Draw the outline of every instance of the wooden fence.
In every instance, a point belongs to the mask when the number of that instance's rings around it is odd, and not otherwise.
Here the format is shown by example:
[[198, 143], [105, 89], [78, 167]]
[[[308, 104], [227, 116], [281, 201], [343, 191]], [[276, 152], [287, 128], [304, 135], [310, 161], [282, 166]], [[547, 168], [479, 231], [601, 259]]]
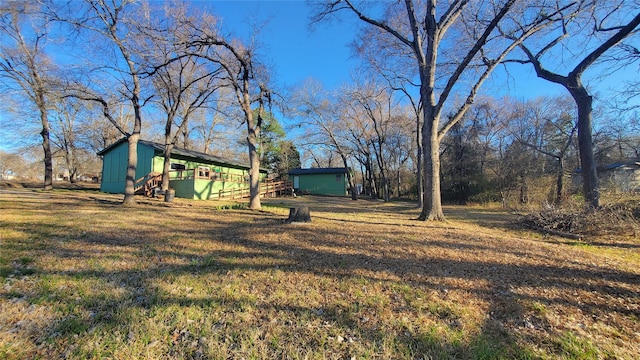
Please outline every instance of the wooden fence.
[[[260, 197], [274, 197], [291, 193], [293, 187], [291, 181], [265, 181], [260, 183]], [[250, 197], [250, 189], [247, 185], [242, 187], [223, 190], [219, 190], [219, 199], [228, 199], [232, 200]]]

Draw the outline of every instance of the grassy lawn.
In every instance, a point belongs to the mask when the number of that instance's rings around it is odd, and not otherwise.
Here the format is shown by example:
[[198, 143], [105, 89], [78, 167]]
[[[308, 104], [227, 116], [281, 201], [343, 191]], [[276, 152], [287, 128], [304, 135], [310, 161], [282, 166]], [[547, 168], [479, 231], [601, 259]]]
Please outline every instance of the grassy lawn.
[[[415, 222], [418, 212], [410, 203], [385, 204], [377, 201], [306, 197], [265, 200], [265, 211], [256, 212], [216, 202], [198, 202], [179, 199], [170, 204], [142, 198], [139, 206], [125, 210], [119, 206], [120, 197], [92, 191], [58, 190], [46, 193], [31, 189], [0, 190], [0, 359], [52, 358], [171, 359], [554, 359], [637, 359], [640, 351], [640, 238], [587, 242], [567, 241], [509, 229], [510, 214], [495, 209], [446, 207], [449, 223]], [[290, 206], [309, 206], [313, 220], [311, 224], [284, 224]]]

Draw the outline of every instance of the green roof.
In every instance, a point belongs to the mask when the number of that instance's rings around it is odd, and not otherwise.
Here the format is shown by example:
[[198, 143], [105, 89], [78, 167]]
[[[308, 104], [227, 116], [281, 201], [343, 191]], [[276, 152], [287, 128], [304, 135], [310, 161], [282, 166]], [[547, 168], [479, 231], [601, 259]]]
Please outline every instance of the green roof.
[[[206, 162], [232, 166], [237, 168], [250, 169], [250, 165], [249, 164], [227, 159], [217, 156], [183, 148], [174, 147], [171, 152], [172, 155], [177, 155], [191, 158]], [[159, 152], [160, 156], [164, 154], [165, 145], [147, 140], [139, 140], [137, 143], [150, 147]], [[99, 152], [97, 154], [101, 156], [108, 152], [113, 148], [128, 140], [126, 138], [122, 138]], [[260, 171], [266, 172], [266, 169], [261, 168]]]
[[293, 169], [289, 171], [289, 175], [300, 175], [323, 174], [347, 174], [348, 168], [341, 167], [339, 168], [335, 167], [333, 168], [315, 168], [303, 169], [299, 168], [297, 169]]

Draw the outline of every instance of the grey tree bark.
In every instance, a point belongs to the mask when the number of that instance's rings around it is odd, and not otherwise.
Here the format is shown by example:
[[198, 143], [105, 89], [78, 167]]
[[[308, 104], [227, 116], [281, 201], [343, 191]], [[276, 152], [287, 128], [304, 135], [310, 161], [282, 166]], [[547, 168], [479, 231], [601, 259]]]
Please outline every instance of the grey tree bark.
[[[3, 41], [0, 45], [0, 78], [4, 78], [16, 84], [36, 107], [41, 128], [40, 135], [42, 140], [41, 145], [43, 150], [44, 174], [43, 190], [53, 190], [53, 172], [51, 142], [50, 138], [49, 107], [48, 100], [53, 86], [50, 81], [52, 77], [49, 70], [45, 64], [50, 61], [44, 52], [44, 48], [49, 32], [48, 26], [40, 24], [36, 25], [39, 15], [38, 5], [19, 2], [9, 2], [0, 15], [0, 33], [10, 41]], [[23, 25], [30, 22], [34, 22], [34, 29], [23, 29]], [[33, 37], [32, 41], [28, 41], [27, 37]]]
[[[424, 186], [425, 190], [420, 220], [445, 220], [442, 208], [440, 190], [440, 168], [439, 147], [441, 139], [452, 126], [462, 118], [473, 102], [480, 87], [499, 63], [524, 39], [540, 29], [552, 14], [538, 17], [529, 24], [519, 24], [514, 31], [518, 33], [516, 39], [504, 45], [489, 60], [485, 47], [491, 35], [497, 31], [498, 26], [515, 5], [516, 0], [497, 1], [491, 5], [494, 12], [488, 17], [481, 20], [473, 16], [469, 17], [478, 20], [469, 26], [477, 28], [468, 48], [462, 48], [459, 59], [452, 69], [439, 71], [438, 59], [439, 49], [445, 42], [445, 35], [452, 26], [466, 19], [461, 18], [462, 12], [473, 2], [466, 0], [452, 1], [438, 8], [444, 10], [438, 19], [436, 15], [436, 0], [419, 1], [419, 7], [411, 0], [404, 0], [403, 22], [395, 23], [384, 18], [377, 19], [364, 13], [366, 6], [357, 6], [353, 0], [328, 1], [316, 17], [318, 21], [344, 9], [354, 14], [365, 23], [387, 33], [413, 54], [420, 81], [420, 101], [423, 112], [422, 139]], [[446, 123], [441, 124], [441, 114], [447, 101], [464, 73], [473, 63], [474, 68], [484, 68], [469, 87], [469, 92], [462, 105], [458, 107]], [[436, 100], [436, 82], [444, 78], [443, 87], [438, 89], [438, 95]], [[415, 10], [420, 8], [420, 14]]]
[[605, 52], [618, 44], [628, 36], [633, 33], [640, 24], [640, 11], [627, 23], [618, 27], [616, 32], [599, 46], [587, 55], [565, 76], [558, 74], [546, 69], [542, 64], [540, 58], [569, 34], [564, 33], [559, 37], [535, 54], [524, 44], [520, 46], [533, 66], [538, 77], [563, 86], [572, 95], [578, 110], [578, 124], [577, 128], [584, 194], [586, 202], [589, 207], [596, 208], [600, 206], [600, 195], [596, 164], [593, 152], [592, 123], [593, 119], [592, 115], [593, 99], [587, 89], [582, 82], [582, 76], [586, 70], [598, 60]]
[[[203, 14], [198, 24], [194, 25], [193, 19], [188, 19], [182, 25], [188, 39], [184, 44], [188, 51], [188, 55], [202, 58], [220, 66], [225, 74], [224, 80], [235, 92], [237, 102], [243, 113], [247, 131], [246, 139], [250, 164], [249, 175], [250, 198], [249, 203], [249, 208], [257, 210], [261, 209], [260, 192], [260, 157], [258, 151], [258, 141], [262, 123], [261, 115], [264, 110], [264, 102], [271, 103], [271, 93], [267, 86], [268, 80], [267, 69], [258, 62], [255, 57], [255, 49], [239, 41], [227, 39], [219, 34], [219, 30], [214, 27], [216, 23], [209, 14]], [[257, 102], [259, 106], [258, 116], [254, 119], [251, 106]]]

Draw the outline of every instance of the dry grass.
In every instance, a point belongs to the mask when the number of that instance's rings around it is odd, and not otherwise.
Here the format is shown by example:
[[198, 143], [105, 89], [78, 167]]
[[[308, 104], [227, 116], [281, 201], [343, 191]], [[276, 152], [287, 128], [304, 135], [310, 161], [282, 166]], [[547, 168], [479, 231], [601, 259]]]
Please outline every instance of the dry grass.
[[[178, 201], [168, 204], [147, 199], [131, 210], [119, 207], [119, 197], [96, 192], [63, 190], [46, 193], [28, 189], [0, 190], [0, 358], [225, 359], [326, 359], [455, 359], [602, 359], [635, 359], [640, 352], [640, 241], [634, 238], [599, 245], [567, 242], [508, 229], [511, 216], [496, 209], [447, 207], [450, 222], [441, 224], [414, 221], [417, 212], [410, 203], [385, 204], [378, 201], [307, 197], [269, 201], [263, 212], [218, 209], [227, 203]], [[314, 221], [309, 224], [284, 224], [289, 205], [309, 206]]]

